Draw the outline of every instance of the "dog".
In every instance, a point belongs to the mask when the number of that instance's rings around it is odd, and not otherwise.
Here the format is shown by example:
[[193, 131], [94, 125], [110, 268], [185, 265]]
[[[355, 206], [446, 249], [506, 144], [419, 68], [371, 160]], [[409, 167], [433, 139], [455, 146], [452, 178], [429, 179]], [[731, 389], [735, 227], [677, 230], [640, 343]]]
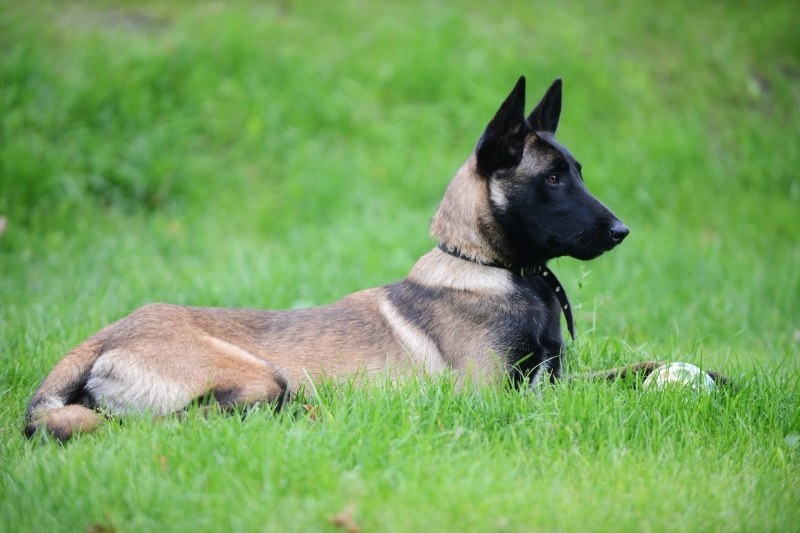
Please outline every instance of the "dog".
[[[312, 382], [325, 377], [370, 376], [383, 373], [401, 377], [417, 372], [432, 375], [452, 371], [461, 379], [494, 384], [510, 376], [518, 384], [533, 384], [543, 376], [552, 381], [560, 377], [565, 347], [561, 329], [562, 314], [573, 336], [572, 310], [563, 287], [547, 267], [548, 260], [563, 256], [589, 261], [619, 245], [629, 233], [628, 227], [586, 189], [580, 163], [555, 138], [562, 105], [562, 81], [556, 79], [530, 114], [525, 115], [525, 77], [521, 77], [486, 127], [472, 153], [450, 181], [429, 228], [438, 245], [416, 262], [405, 280], [357, 292], [327, 306], [292, 310], [257, 310], [148, 304], [98, 332], [65, 355], [36, 390], [27, 408], [25, 433], [30, 436], [42, 428], [60, 440], [97, 428], [106, 414], [148, 413], [162, 415], [179, 412], [200, 398], [213, 398], [222, 409], [281, 402]], [[613, 377], [628, 371], [624, 368], [603, 377]]]

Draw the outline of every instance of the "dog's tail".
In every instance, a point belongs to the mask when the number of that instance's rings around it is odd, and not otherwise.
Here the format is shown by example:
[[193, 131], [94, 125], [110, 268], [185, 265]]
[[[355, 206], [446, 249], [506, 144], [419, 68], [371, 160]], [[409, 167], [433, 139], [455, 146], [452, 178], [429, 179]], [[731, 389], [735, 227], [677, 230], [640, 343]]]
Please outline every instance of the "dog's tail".
[[26, 411], [27, 424], [24, 431], [29, 438], [40, 428], [45, 429], [58, 439], [64, 441], [70, 438], [75, 433], [91, 431], [103, 421], [102, 417], [93, 409], [86, 406], [87, 396], [84, 388], [94, 363], [102, 352], [105, 340], [104, 330], [88, 339], [69, 352], [51, 371], [34, 394]]

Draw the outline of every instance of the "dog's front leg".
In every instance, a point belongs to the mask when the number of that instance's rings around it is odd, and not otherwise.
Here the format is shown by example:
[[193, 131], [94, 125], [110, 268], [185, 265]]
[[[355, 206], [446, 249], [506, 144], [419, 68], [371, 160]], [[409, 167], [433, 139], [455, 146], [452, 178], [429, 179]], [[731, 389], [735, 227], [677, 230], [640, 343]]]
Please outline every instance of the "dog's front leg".
[[588, 381], [610, 381], [623, 380], [628, 381], [633, 378], [642, 381], [659, 366], [664, 363], [657, 361], [648, 361], [644, 362], [596, 371], [592, 371], [576, 373], [571, 373], [564, 376], [567, 381], [575, 381], [579, 380]]
[[[594, 381], [609, 381], [624, 380], [636, 384], [640, 383], [657, 368], [665, 364], [663, 361], [647, 361], [608, 369], [568, 375], [567, 379], [573, 380], [578, 379]], [[720, 373], [715, 371], [705, 371], [713, 380], [716, 385], [730, 385], [730, 381], [727, 377]]]
[[553, 355], [545, 355], [545, 368], [548, 374], [549, 383], [554, 383], [561, 378], [562, 358], [562, 351], [558, 351]]
[[657, 361], [647, 361], [598, 371], [593, 371], [588, 373], [577, 375], [583, 379], [612, 381], [617, 380], [625, 380], [636, 379], [643, 380], [648, 376], [657, 368], [663, 364], [663, 362]]

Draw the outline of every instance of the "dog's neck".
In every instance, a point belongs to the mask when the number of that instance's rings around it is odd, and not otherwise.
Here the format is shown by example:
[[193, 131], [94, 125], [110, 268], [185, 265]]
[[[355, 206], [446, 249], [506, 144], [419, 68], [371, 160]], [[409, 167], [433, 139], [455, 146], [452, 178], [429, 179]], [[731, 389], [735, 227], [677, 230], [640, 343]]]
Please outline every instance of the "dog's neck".
[[553, 272], [545, 265], [539, 265], [532, 267], [523, 267], [509, 263], [485, 262], [478, 261], [465, 255], [457, 248], [450, 245], [446, 245], [440, 242], [438, 245], [439, 250], [445, 253], [460, 259], [492, 268], [499, 268], [511, 271], [511, 272], [524, 278], [533, 277], [538, 277], [544, 281], [552, 291], [558, 300], [560, 308], [564, 315], [571, 338], [574, 340], [574, 322], [570, 302], [563, 286]]
[[479, 177], [476, 170], [476, 159], [474, 153], [462, 166], [449, 184], [437, 211], [434, 216], [430, 228], [430, 235], [439, 242], [459, 250], [461, 255], [482, 264], [501, 263], [511, 256], [508, 244], [503, 232], [492, 213], [488, 200], [488, 182]]

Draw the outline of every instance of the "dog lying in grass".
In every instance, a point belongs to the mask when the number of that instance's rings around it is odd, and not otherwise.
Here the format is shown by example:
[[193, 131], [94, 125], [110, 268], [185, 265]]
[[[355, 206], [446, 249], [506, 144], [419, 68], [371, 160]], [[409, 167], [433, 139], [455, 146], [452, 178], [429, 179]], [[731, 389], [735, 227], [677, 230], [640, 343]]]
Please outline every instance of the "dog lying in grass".
[[[439, 244], [418, 260], [403, 281], [354, 293], [328, 306], [293, 310], [260, 310], [187, 307], [163, 304], [147, 305], [105, 328], [69, 352], [48, 375], [29, 402], [25, 432], [30, 436], [42, 427], [61, 440], [96, 427], [103, 419], [98, 410], [117, 415], [148, 412], [159, 416], [180, 411], [199, 398], [213, 398], [223, 409], [262, 403], [280, 403], [311, 380], [358, 375], [455, 372], [478, 382], [495, 383], [510, 376], [518, 385], [530, 385], [542, 376], [553, 381], [560, 376], [564, 351], [560, 317], [564, 314], [569, 332], [573, 334], [572, 310], [563, 288], [546, 264], [561, 255], [588, 261], [621, 244], [630, 230], [585, 188], [580, 163], [554, 138], [561, 112], [562, 84], [557, 79], [529, 115], [524, 114], [525, 79], [521, 77], [484, 131], [476, 147], [452, 179], [429, 229]], [[648, 362], [592, 375], [603, 380], [652, 371], [656, 363]]]

